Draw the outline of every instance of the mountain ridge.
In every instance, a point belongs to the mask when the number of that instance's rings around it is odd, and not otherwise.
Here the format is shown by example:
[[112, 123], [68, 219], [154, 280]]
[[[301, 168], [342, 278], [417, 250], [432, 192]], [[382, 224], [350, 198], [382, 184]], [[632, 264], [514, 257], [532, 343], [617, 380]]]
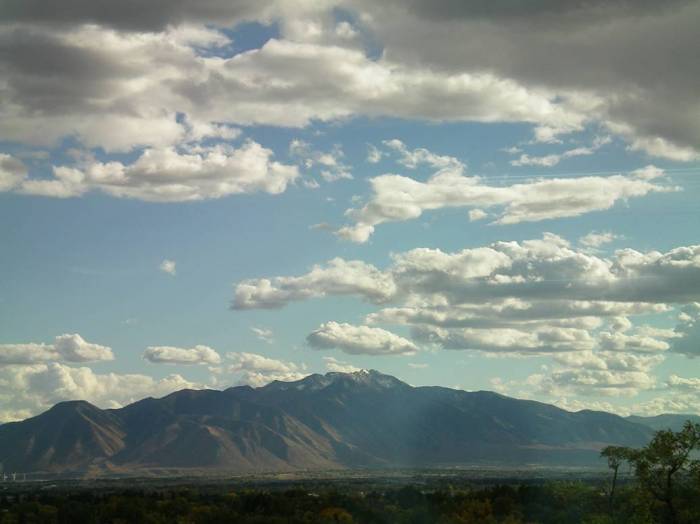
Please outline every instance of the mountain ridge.
[[485, 463], [504, 464], [599, 465], [598, 450], [607, 444], [640, 446], [646, 443], [653, 433], [652, 427], [605, 412], [588, 411], [572, 412], [541, 402], [517, 399], [489, 391], [470, 392], [437, 386], [415, 387], [372, 369], [349, 373], [314, 374], [293, 382], [275, 381], [261, 387], [237, 386], [222, 390], [180, 390], [158, 399], [149, 397], [117, 409], [101, 409], [85, 401], [64, 401], [32, 419], [0, 425], [0, 459], [6, 470], [71, 475], [98, 475], [166, 471], [252, 473], [352, 468], [435, 467]]

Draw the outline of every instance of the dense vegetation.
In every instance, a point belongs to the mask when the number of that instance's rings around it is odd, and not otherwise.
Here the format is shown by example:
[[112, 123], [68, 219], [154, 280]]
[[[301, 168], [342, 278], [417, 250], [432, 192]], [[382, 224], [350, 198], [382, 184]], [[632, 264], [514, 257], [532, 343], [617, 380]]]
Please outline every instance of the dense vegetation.
[[[606, 448], [603, 452], [611, 468], [611, 479], [583, 482], [510, 483], [478, 487], [467, 483], [438, 481], [432, 484], [380, 488], [370, 483], [363, 486], [352, 482], [330, 484], [325, 487], [302, 485], [263, 489], [218, 485], [183, 488], [149, 487], [125, 489], [37, 489], [11, 495], [0, 493], [0, 524], [19, 523], [122, 523], [126, 524], [189, 523], [420, 523], [541, 523], [545, 524], [580, 523], [700, 523], [700, 463], [692, 457], [700, 442], [700, 425], [687, 424], [681, 432], [659, 431], [649, 445], [641, 449]], [[622, 475], [629, 470], [634, 476]]]
[[[33, 494], [13, 502], [3, 501], [0, 510], [0, 523], [122, 523], [126, 524], [187, 523], [359, 523], [550, 523], [644, 523], [660, 521], [662, 517], [661, 509], [653, 499], [631, 485], [626, 485], [619, 489], [614, 513], [609, 510], [607, 493], [599, 486], [581, 483], [554, 482], [537, 486], [515, 486], [501, 485], [482, 488], [437, 489], [428, 491], [409, 486], [379, 492], [341, 491], [334, 489], [318, 492], [297, 489], [275, 490], [246, 490], [221, 493], [205, 493], [194, 489], [166, 491], [123, 491], [116, 493]], [[690, 497], [680, 514], [681, 522], [700, 522], [700, 509]]]

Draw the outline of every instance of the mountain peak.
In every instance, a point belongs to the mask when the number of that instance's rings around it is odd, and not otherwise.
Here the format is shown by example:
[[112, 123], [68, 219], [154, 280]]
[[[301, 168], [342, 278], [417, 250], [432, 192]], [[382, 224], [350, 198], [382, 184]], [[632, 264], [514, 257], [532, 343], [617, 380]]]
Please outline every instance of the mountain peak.
[[408, 387], [407, 384], [390, 375], [387, 375], [375, 370], [362, 369], [362, 370], [351, 372], [328, 372], [325, 374], [312, 374], [300, 380], [291, 382], [275, 381], [263, 387], [264, 389], [286, 391], [294, 390], [301, 391], [318, 391], [333, 386], [360, 386], [375, 389], [388, 389], [396, 387]]

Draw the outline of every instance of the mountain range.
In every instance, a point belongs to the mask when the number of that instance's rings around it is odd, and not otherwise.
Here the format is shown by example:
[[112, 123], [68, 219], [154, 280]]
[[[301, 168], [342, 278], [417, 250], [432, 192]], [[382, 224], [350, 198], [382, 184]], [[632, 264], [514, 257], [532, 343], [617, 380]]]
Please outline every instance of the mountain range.
[[227, 473], [233, 474], [354, 468], [437, 467], [468, 465], [603, 465], [598, 456], [600, 448], [609, 444], [633, 446], [645, 445], [661, 424], [679, 424], [680, 418], [647, 422], [643, 417], [624, 418], [605, 412], [587, 411], [571, 412], [543, 403], [512, 398], [488, 391], [469, 392], [442, 387], [413, 387], [389, 375], [365, 370], [359, 372], [315, 374], [294, 382], [274, 382], [259, 388], [240, 386], [222, 390], [182, 390], [159, 399], [147, 398], [119, 409], [101, 409], [85, 401], [62, 402], [36, 417], [0, 426], [0, 459], [6, 471], [87, 476], [120, 474]]

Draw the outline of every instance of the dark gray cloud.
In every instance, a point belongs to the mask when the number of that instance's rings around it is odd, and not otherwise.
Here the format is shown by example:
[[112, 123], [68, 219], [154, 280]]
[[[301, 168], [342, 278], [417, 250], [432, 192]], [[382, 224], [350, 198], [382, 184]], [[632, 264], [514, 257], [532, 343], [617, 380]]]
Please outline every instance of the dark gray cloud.
[[32, 0], [4, 0], [0, 5], [0, 19], [6, 22], [22, 22], [52, 25], [98, 24], [122, 30], [147, 31], [157, 31], [168, 25], [178, 25], [184, 23], [210, 23], [222, 25], [230, 25], [239, 21], [258, 18], [266, 7], [273, 3], [265, 0], [248, 1], [244, 0], [122, 0], [118, 1], [106, 0], [64, 0], [58, 1]]
[[700, 144], [700, 121], [697, 117], [700, 101], [697, 95], [700, 79], [696, 50], [700, 47], [700, 37], [697, 28], [700, 21], [700, 2], [681, 0], [668, 2], [596, 1], [559, 2], [555, 1], [517, 2], [455, 1], [367, 2], [359, 0], [354, 4], [371, 15], [371, 28], [384, 45], [385, 58], [409, 64], [421, 64], [448, 71], [486, 71], [518, 81], [527, 86], [541, 86], [556, 90], [583, 93], [598, 100], [590, 109], [591, 115], [598, 113], [598, 118], [629, 127], [626, 132], [631, 142], [642, 137], [662, 137], [680, 147], [695, 148]]

